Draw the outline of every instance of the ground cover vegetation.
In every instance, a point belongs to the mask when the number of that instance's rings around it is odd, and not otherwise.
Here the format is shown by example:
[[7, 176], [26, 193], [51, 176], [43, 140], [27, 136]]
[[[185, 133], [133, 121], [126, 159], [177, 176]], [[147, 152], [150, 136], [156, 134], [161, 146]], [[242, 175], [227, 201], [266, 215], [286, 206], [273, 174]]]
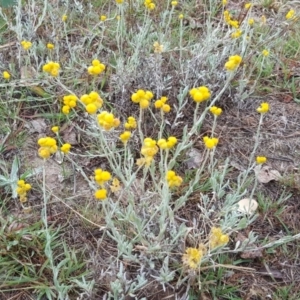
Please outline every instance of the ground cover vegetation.
[[5, 3], [0, 12], [0, 69], [2, 76], [0, 83], [0, 299], [299, 299], [300, 264], [299, 259], [299, 178], [300, 148], [299, 118], [300, 30], [299, 1], [208, 1], [106, 0], [84, 1], [18, 0]]

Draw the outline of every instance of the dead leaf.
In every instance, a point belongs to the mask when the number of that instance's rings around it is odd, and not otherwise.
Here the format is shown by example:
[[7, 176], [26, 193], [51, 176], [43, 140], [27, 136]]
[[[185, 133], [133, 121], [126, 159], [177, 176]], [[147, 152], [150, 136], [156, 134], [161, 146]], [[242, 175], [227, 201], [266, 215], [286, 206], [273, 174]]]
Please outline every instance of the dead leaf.
[[[263, 255], [262, 250], [258, 248], [254, 249], [246, 250], [242, 252], [240, 256], [245, 259], [252, 259], [260, 257], [264, 256]], [[247, 240], [247, 237], [243, 235], [243, 234], [239, 232], [235, 239], [236, 242], [238, 242], [242, 243]], [[258, 247], [254, 244], [252, 244], [252, 247]], [[251, 245], [249, 244], [246, 246], [251, 247]]]
[[236, 204], [238, 204], [238, 208], [237, 210], [242, 213], [247, 214], [254, 214], [258, 207], [258, 204], [256, 200], [248, 198], [245, 198], [241, 200]]
[[255, 174], [257, 178], [258, 182], [263, 183], [267, 183], [273, 180], [278, 181], [281, 177], [280, 173], [276, 170], [271, 169], [271, 167], [267, 166], [265, 166], [257, 165], [254, 169]]
[[282, 272], [277, 269], [270, 267], [266, 267], [268, 268], [263, 268], [259, 269], [260, 275], [263, 275], [272, 277], [276, 279], [283, 279], [284, 276]]
[[242, 252], [240, 256], [244, 259], [252, 259], [256, 258], [263, 257], [263, 254], [261, 249], [258, 248], [256, 249], [249, 250]]
[[36, 133], [34, 132], [41, 133], [45, 133], [47, 129], [47, 126], [44, 119], [40, 118], [38, 118], [31, 121], [26, 124], [25, 123], [25, 127], [29, 130], [29, 133]]
[[200, 168], [203, 158], [201, 152], [198, 150], [194, 148], [191, 148], [189, 152], [187, 154], [190, 158], [186, 160], [187, 168], [189, 169], [193, 169]]

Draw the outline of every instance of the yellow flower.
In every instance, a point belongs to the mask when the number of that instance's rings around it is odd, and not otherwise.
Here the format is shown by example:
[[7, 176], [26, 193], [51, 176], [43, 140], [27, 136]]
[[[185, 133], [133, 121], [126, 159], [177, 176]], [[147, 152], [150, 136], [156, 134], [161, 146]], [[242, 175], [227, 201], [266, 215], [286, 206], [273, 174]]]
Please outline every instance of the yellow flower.
[[104, 111], [97, 115], [98, 124], [103, 128], [103, 129], [108, 131], [109, 130], [115, 127], [118, 127], [120, 123], [119, 119], [115, 118], [113, 114], [111, 113], [106, 112], [108, 111]]
[[254, 23], [254, 20], [255, 19], [251, 18], [248, 20], [248, 23], [251, 27]]
[[125, 144], [126, 144], [128, 140], [129, 140], [131, 136], [131, 132], [129, 131], [124, 131], [119, 137], [121, 141]]
[[9, 80], [11, 76], [9, 72], [8, 71], [4, 71], [2, 74], [4, 79]]
[[145, 158], [139, 161], [140, 165], [144, 164], [148, 167], [151, 163], [154, 157], [158, 151], [158, 149], [156, 141], [151, 138], [145, 138], [141, 149], [141, 153], [144, 157]]
[[93, 114], [96, 113], [97, 110], [102, 107], [103, 103], [103, 101], [99, 94], [97, 92], [93, 91], [89, 93], [91, 94], [84, 94], [80, 99], [86, 106], [86, 110], [89, 114]]
[[267, 113], [269, 110], [269, 104], [267, 102], [263, 102], [263, 104], [262, 102], [258, 108], [257, 107], [257, 112], [263, 114]]
[[229, 71], [231, 71], [235, 70], [239, 66], [242, 61], [242, 60], [241, 56], [237, 55], [233, 55], [235, 56], [230, 56], [228, 60], [225, 64], [225, 68]]
[[53, 131], [51, 132], [58, 133], [59, 129], [59, 126], [54, 126], [50, 129]]
[[158, 144], [159, 148], [165, 150], [165, 149], [169, 149], [173, 148], [176, 144], [177, 142], [177, 138], [173, 136], [170, 136], [167, 142], [165, 139], [161, 139], [157, 141], [157, 146]]
[[90, 75], [94, 75], [94, 76], [98, 75], [104, 71], [105, 69], [105, 65], [101, 63], [98, 59], [94, 59], [92, 62], [92, 65], [88, 67], [88, 72]]
[[118, 4], [122, 4], [124, 0], [116, 0], [117, 5]]
[[67, 21], [68, 17], [65, 13], [62, 17], [62, 21], [65, 22]]
[[68, 143], [66, 143], [62, 145], [60, 149], [64, 154], [66, 154], [70, 151], [71, 147], [72, 146]]
[[222, 0], [222, 4], [225, 6], [227, 4], [227, 0]]
[[174, 187], [178, 187], [182, 184], [182, 180], [183, 181], [181, 177], [177, 175], [176, 174], [174, 171], [170, 170], [168, 172], [167, 170], [166, 178], [168, 185], [170, 188]]
[[246, 3], [244, 7], [246, 8], [244, 9], [248, 9], [246, 10], [251, 9], [249, 8], [253, 5], [250, 3]]
[[171, 5], [175, 7], [176, 6], [178, 5], [178, 1], [171, 1]]
[[206, 137], [203, 137], [203, 140], [205, 145], [207, 149], [212, 149], [216, 147], [218, 143], [218, 138], [209, 138], [208, 136], [204, 136]]
[[290, 19], [294, 19], [295, 15], [295, 10], [291, 9], [286, 15], [286, 19], [289, 20]]
[[130, 116], [131, 117], [128, 117], [127, 121], [124, 126], [126, 130], [127, 129], [130, 130], [130, 129], [134, 129], [138, 126], [137, 125], [136, 121], [134, 117]]
[[54, 44], [50, 43], [49, 44], [48, 42], [47, 47], [49, 50], [53, 50], [55, 48]]
[[43, 137], [45, 138], [40, 138], [38, 141], [38, 145], [41, 147], [38, 149], [38, 153], [40, 157], [45, 159], [49, 158], [51, 154], [54, 154], [57, 150], [56, 140], [54, 138], [48, 137]]
[[94, 195], [97, 200], [103, 200], [107, 198], [107, 190], [105, 189], [100, 189], [96, 191]]
[[69, 114], [70, 112], [70, 107], [66, 105], [65, 104], [62, 108], [63, 115], [64, 114]]
[[100, 21], [104, 22], [105, 20], [106, 22], [107, 17], [105, 15], [101, 15], [100, 17]]
[[189, 92], [190, 95], [195, 102], [199, 103], [205, 101], [209, 99], [211, 95], [210, 90], [205, 86], [199, 86], [201, 87], [191, 89]]
[[182, 257], [183, 264], [192, 269], [196, 269], [200, 264], [201, 260], [203, 256], [203, 251], [200, 247], [199, 249], [195, 248], [187, 248], [185, 252]]
[[231, 34], [232, 39], [233, 38], [237, 38], [241, 36], [242, 35], [242, 31], [238, 29], [239, 30], [237, 30]]
[[269, 51], [265, 49], [262, 51], [262, 55], [266, 57], [269, 56]]
[[154, 49], [154, 53], [159, 53], [163, 52], [163, 45], [159, 44], [156, 40], [156, 43], [155, 41], [153, 45]]
[[25, 41], [21, 41], [21, 44], [24, 50], [27, 50], [31, 48], [32, 47], [32, 43], [29, 41], [23, 40]]
[[213, 249], [219, 246], [221, 246], [227, 244], [229, 241], [229, 237], [228, 235], [223, 233], [221, 229], [222, 228], [212, 227], [211, 230], [209, 240], [209, 244], [211, 249]]
[[144, 4], [147, 9], [151, 10], [155, 9], [156, 5], [155, 7], [155, 3], [152, 2], [152, 0], [145, 0]]
[[49, 74], [54, 77], [56, 77], [58, 75], [60, 67], [60, 64], [57, 62], [49, 61], [48, 63], [44, 64], [42, 68], [44, 72], [48, 73]]
[[179, 14], [178, 18], [181, 20], [185, 17], [184, 16], [183, 14]]
[[238, 27], [239, 29], [239, 22], [236, 20], [229, 20], [228, 24], [237, 29]]
[[160, 99], [156, 100], [154, 104], [155, 108], [160, 109], [164, 112], [166, 113], [170, 111], [171, 109], [171, 108], [167, 103], [166, 105], [166, 101], [169, 99], [166, 97], [161, 97]]
[[262, 156], [257, 156], [256, 158], [256, 162], [257, 164], [261, 164], [266, 163], [267, 159], [266, 157]]
[[106, 182], [110, 180], [111, 179], [111, 175], [110, 172], [102, 170], [103, 169], [97, 169], [94, 171], [95, 175], [94, 178], [98, 185], [103, 186], [105, 183]]
[[135, 93], [132, 94], [131, 99], [134, 103], [139, 103], [141, 109], [144, 109], [149, 107], [151, 99], [153, 98], [153, 96], [152, 92], [148, 91], [145, 91], [140, 89]]
[[266, 18], [264, 14], [263, 16], [262, 14], [261, 19], [262, 24], [266, 24], [267, 19]]
[[31, 185], [27, 183], [23, 180], [18, 180], [17, 185], [16, 191], [19, 197], [20, 197], [19, 201], [23, 203], [27, 201], [27, 192], [31, 189]]
[[221, 115], [222, 111], [222, 109], [215, 106], [213, 106], [210, 108], [210, 112], [216, 116], [217, 116]]

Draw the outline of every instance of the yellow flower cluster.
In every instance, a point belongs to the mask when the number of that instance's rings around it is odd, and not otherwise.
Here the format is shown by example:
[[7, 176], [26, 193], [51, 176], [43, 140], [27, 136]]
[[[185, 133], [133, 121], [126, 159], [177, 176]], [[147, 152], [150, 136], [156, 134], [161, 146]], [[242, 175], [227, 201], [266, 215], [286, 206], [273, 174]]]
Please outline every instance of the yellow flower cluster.
[[47, 43], [47, 47], [49, 50], [53, 50], [55, 48], [54, 44], [50, 43]]
[[215, 106], [212, 106], [210, 109], [210, 111], [213, 115], [218, 116], [222, 114], [222, 109]]
[[256, 162], [257, 164], [261, 164], [266, 163], [267, 159], [266, 157], [262, 156], [257, 156], [256, 158]]
[[115, 118], [113, 114], [106, 111], [104, 111], [97, 115], [97, 119], [99, 124], [103, 129], [108, 131], [109, 130], [115, 127], [118, 127], [120, 123], [119, 119]]
[[251, 27], [255, 22], [253, 18], [252, 18], [251, 17], [248, 21], [248, 23]]
[[101, 15], [100, 17], [100, 21], [104, 22], [105, 20], [106, 22], [107, 18], [105, 15]]
[[291, 9], [286, 15], [286, 19], [288, 20], [296, 18], [295, 17], [295, 10]]
[[136, 119], [134, 117], [130, 116], [131, 117], [128, 117], [127, 121], [124, 126], [125, 128], [125, 129], [129, 130], [134, 129], [137, 127]]
[[21, 41], [21, 44], [24, 50], [27, 50], [31, 48], [32, 47], [32, 43], [29, 41], [23, 40], [25, 41]]
[[167, 104], [166, 103], [168, 99], [167, 97], [161, 97], [160, 99], [156, 100], [154, 104], [155, 106], [155, 108], [160, 109], [164, 112], [166, 113], [170, 111], [171, 107]]
[[182, 259], [184, 265], [192, 269], [196, 269], [200, 264], [201, 260], [205, 253], [205, 248], [203, 244], [201, 244], [200, 243], [199, 248], [191, 248], [191, 247], [186, 249], [185, 254], [183, 254]]
[[116, 0], [117, 5], [118, 4], [122, 4], [124, 0]]
[[68, 17], [68, 16], [64, 14], [62, 17], [62, 21], [65, 22], [67, 21]]
[[159, 53], [163, 52], [163, 45], [159, 44], [156, 40], [156, 43], [155, 41], [153, 45], [154, 49], [154, 53]]
[[125, 144], [127, 143], [131, 136], [131, 132], [129, 131], [124, 131], [119, 137], [121, 141]]
[[43, 66], [43, 71], [49, 73], [50, 75], [54, 77], [58, 76], [59, 70], [60, 68], [60, 64], [56, 62], [50, 61], [44, 65]]
[[246, 3], [244, 6], [246, 10], [247, 8], [247, 10], [251, 8], [252, 4], [253, 3]]
[[107, 198], [107, 190], [105, 189], [100, 189], [96, 190], [96, 191], [94, 195], [97, 200], [103, 200]]
[[183, 180], [182, 179], [179, 175], [176, 175], [176, 173], [174, 171], [170, 170], [168, 172], [167, 170], [166, 178], [168, 185], [170, 188], [175, 187], [179, 187], [182, 183]]
[[96, 190], [96, 191], [94, 195], [96, 199], [100, 200], [104, 200], [107, 196], [107, 191], [104, 187], [104, 184], [111, 179], [111, 175], [110, 172], [102, 170], [103, 169], [97, 169], [94, 171], [95, 175], [94, 178], [97, 184], [101, 186], [103, 188]]
[[94, 171], [95, 175], [94, 178], [96, 182], [96, 183], [102, 187], [103, 187], [105, 183], [111, 179], [111, 175], [110, 172], [102, 170], [103, 169], [97, 169]]
[[89, 74], [94, 76], [98, 75], [104, 71], [105, 69], [105, 65], [101, 63], [98, 59], [94, 59], [92, 62], [92, 65], [88, 67], [88, 72]]
[[144, 4], [145, 6], [148, 10], [152, 10], [155, 9], [156, 5], [155, 4], [152, 0], [145, 0]]
[[103, 103], [103, 101], [99, 94], [97, 92], [93, 91], [88, 94], [84, 94], [80, 99], [86, 106], [86, 111], [90, 114], [95, 114], [98, 109], [102, 107]]
[[49, 158], [51, 154], [54, 154], [57, 150], [57, 146], [56, 141], [54, 138], [48, 137], [43, 137], [45, 138], [40, 138], [38, 141], [38, 145], [41, 147], [38, 149], [38, 153], [40, 157], [45, 159]]
[[173, 6], [177, 6], [178, 5], [178, 1], [171, 1], [171, 5]]
[[262, 102], [258, 108], [257, 107], [257, 112], [263, 114], [267, 113], [269, 110], [269, 104], [267, 102], [263, 102], [263, 104]]
[[71, 108], [72, 108], [76, 107], [78, 98], [77, 100], [77, 98], [76, 95], [70, 94], [71, 95], [67, 95], [63, 97], [63, 101], [64, 105], [62, 108], [62, 112], [65, 114], [69, 114]]
[[262, 51], [262, 55], [266, 57], [269, 56], [269, 51], [266, 49], [265, 49]]
[[17, 183], [17, 187], [16, 191], [19, 197], [20, 197], [19, 201], [23, 203], [27, 201], [27, 192], [31, 189], [31, 185], [27, 183], [23, 180], [19, 180]]
[[141, 149], [141, 154], [145, 157], [137, 160], [137, 165], [141, 166], [142, 165], [150, 166], [151, 163], [154, 157], [158, 151], [158, 149], [156, 141], [151, 138], [145, 138]]
[[145, 109], [149, 107], [151, 99], [153, 98], [153, 93], [150, 91], [145, 91], [141, 89], [134, 93], [132, 94], [131, 99], [134, 103], [139, 103], [141, 109]]
[[227, 244], [229, 241], [229, 237], [227, 234], [223, 234], [221, 228], [213, 227], [211, 229], [209, 241], [210, 248], [213, 249], [219, 246], [221, 246]]
[[9, 80], [11, 76], [9, 72], [8, 71], [4, 71], [2, 74], [4, 79], [7, 80]]
[[70, 151], [71, 147], [72, 146], [68, 143], [66, 143], [62, 145], [60, 149], [62, 153], [63, 152], [65, 154], [66, 154]]
[[192, 88], [189, 92], [190, 95], [195, 102], [199, 103], [205, 101], [209, 99], [211, 95], [210, 90], [205, 86], [201, 86], [197, 88]]
[[157, 143], [157, 145], [158, 145], [160, 149], [164, 150], [173, 148], [176, 145], [177, 141], [176, 137], [172, 136], [170, 136], [166, 142], [166, 139], [159, 139]]
[[212, 149], [216, 147], [218, 143], [218, 138], [212, 137], [213, 138], [208, 138], [210, 137], [206, 136], [202, 138], [204, 139], [203, 140], [205, 145], [207, 149]]
[[230, 15], [229, 11], [225, 10], [224, 13], [224, 18], [226, 23], [231, 26], [237, 29], [238, 27], [239, 29], [239, 22], [236, 20], [232, 20]]
[[230, 56], [228, 60], [225, 64], [225, 68], [229, 71], [232, 71], [238, 68], [238, 67], [241, 63], [242, 61], [242, 57], [238, 55], [233, 55], [235, 56]]
[[57, 133], [59, 132], [59, 126], [54, 126], [51, 128], [52, 132]]
[[231, 37], [235, 39], [240, 37], [242, 35], [242, 31], [239, 29], [238, 29], [232, 33], [231, 36]]

